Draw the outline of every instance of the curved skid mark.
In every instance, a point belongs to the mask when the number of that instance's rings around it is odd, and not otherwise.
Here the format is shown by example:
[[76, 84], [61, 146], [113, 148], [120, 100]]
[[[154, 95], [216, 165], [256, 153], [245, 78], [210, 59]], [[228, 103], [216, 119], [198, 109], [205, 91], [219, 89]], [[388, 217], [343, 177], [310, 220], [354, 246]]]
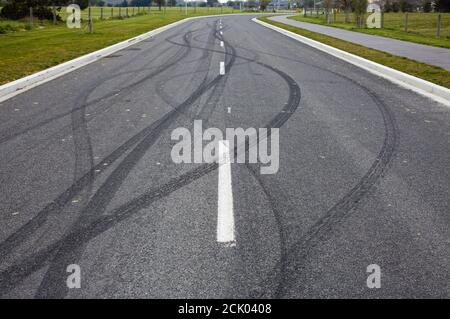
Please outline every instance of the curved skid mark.
[[[50, 260], [57, 260], [58, 252], [64, 257], [64, 251], [75, 251], [77, 247], [86, 243], [106, 230], [143, 208], [148, 206], [153, 202], [168, 195], [172, 192], [216, 169], [218, 165], [214, 164], [205, 164], [200, 167], [178, 177], [173, 179], [161, 187], [154, 188], [114, 210], [88, 224], [80, 223], [80, 226], [70, 232], [67, 236], [60, 240], [39, 251], [33, 255], [25, 258], [20, 262], [10, 267], [0, 274], [1, 281], [1, 286], [0, 291], [3, 293], [13, 287], [31, 273], [43, 267]], [[162, 119], [157, 123], [160, 129], [169, 124], [176, 114], [194, 102], [202, 93], [220, 82], [223, 77], [219, 76], [210, 82], [204, 84], [189, 98], [177, 108], [170, 112]], [[292, 115], [292, 110], [296, 108], [300, 99], [299, 87], [295, 84], [297, 94], [293, 95], [297, 97], [289, 100], [297, 105], [286, 105], [284, 110], [277, 115], [268, 125], [282, 125]], [[18, 237], [27, 235], [23, 232], [18, 234], [16, 233], [7, 241], [1, 244], [0, 248], [10, 247]], [[146, 132], [148, 127], [127, 142], [133, 145], [138, 142], [142, 135], [151, 134], [153, 130]], [[32, 221], [32, 229], [37, 229], [39, 226], [44, 214], [41, 212], [38, 219]], [[67, 194], [63, 193], [61, 200], [70, 199], [73, 192], [73, 190]], [[236, 56], [233, 50], [228, 67], [233, 64]], [[152, 144], [144, 139], [140, 144], [143, 148]], [[287, 83], [291, 88], [293, 81], [286, 74], [284, 79], [288, 78], [292, 81]], [[58, 205], [54, 206], [50, 205], [53, 210], [58, 209]], [[116, 170], [118, 170], [123, 163], [127, 164], [125, 159]], [[127, 156], [138, 156], [138, 153], [131, 155], [134, 151]], [[79, 184], [77, 188], [81, 188], [84, 186]], [[134, 149], [139, 151], [139, 145]], [[288, 107], [291, 111], [286, 111]], [[236, 145], [235, 152], [238, 150]], [[272, 70], [276, 69], [268, 67]]]

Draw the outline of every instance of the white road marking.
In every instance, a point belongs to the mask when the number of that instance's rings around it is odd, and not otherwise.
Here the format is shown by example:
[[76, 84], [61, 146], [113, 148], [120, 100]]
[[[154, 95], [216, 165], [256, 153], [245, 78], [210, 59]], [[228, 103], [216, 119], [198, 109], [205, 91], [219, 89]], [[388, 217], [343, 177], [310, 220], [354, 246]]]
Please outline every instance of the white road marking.
[[223, 47], [224, 47], [224, 42], [222, 41], [220, 41], [220, 46]]
[[223, 140], [219, 142], [218, 156], [219, 160], [218, 177], [218, 208], [217, 231], [217, 242], [223, 244], [228, 247], [232, 247], [236, 245], [235, 238], [234, 213], [233, 212], [233, 199], [231, 175], [231, 163], [229, 145], [229, 141]]
[[231, 107], [228, 107], [228, 113], [231, 113]]
[[220, 31], [220, 35], [223, 35], [223, 33], [224, 32]]
[[223, 61], [220, 62], [220, 67], [219, 74], [221, 75], [225, 75], [225, 65]]

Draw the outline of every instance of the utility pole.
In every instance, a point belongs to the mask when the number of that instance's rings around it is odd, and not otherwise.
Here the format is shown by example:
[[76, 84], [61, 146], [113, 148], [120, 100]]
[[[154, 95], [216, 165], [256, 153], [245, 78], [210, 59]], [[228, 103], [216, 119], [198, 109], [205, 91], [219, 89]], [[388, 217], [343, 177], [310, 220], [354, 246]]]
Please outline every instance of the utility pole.
[[185, 14], [188, 15], [188, 11], [187, 0], [183, 0], [185, 1]]
[[33, 28], [34, 24], [33, 12], [33, 8], [32, 7], [28, 8], [30, 9], [30, 17], [29, 19], [30, 27]]
[[440, 37], [441, 30], [442, 18], [441, 14], [439, 12], [438, 16], [437, 29], [437, 37]]
[[54, 3], [52, 7], [53, 20], [53, 24], [56, 25], [56, 9]]

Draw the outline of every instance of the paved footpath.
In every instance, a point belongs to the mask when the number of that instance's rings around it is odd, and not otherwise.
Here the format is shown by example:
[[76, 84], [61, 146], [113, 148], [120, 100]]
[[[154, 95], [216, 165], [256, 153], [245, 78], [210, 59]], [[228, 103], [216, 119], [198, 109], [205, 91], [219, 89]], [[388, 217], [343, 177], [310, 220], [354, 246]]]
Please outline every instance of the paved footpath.
[[269, 19], [274, 21], [283, 23], [311, 31], [323, 34], [368, 47], [421, 62], [440, 67], [450, 70], [450, 49], [442, 48], [419, 44], [378, 36], [340, 29], [338, 28], [303, 22], [298, 21], [286, 18], [290, 15], [270, 17]]

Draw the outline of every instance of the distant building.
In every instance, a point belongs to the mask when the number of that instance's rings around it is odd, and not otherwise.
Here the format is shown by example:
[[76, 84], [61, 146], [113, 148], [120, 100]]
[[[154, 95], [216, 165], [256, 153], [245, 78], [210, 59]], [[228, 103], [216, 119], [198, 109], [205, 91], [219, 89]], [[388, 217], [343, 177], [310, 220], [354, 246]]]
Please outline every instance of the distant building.
[[275, 10], [279, 9], [281, 10], [285, 10], [290, 8], [290, 1], [284, 0], [276, 0], [271, 2], [270, 2], [267, 7], [267, 10]]

